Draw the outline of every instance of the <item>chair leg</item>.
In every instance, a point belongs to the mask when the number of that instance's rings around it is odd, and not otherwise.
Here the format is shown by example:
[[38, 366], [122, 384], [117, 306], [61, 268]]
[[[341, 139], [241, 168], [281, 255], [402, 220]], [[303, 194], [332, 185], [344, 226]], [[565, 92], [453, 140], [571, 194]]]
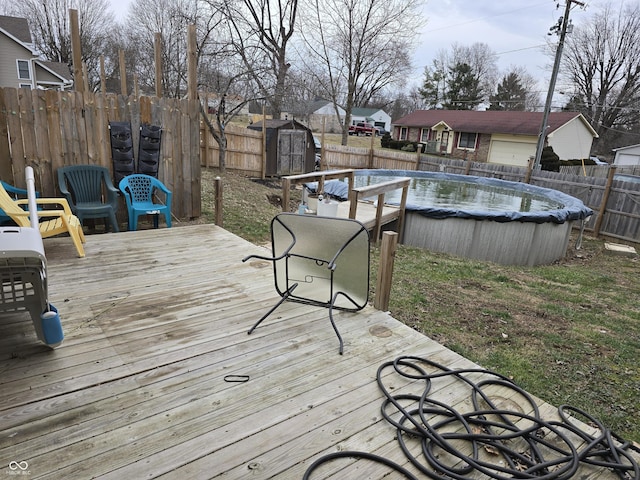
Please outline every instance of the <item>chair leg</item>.
[[167, 228], [171, 228], [172, 224], [171, 214], [172, 213], [168, 212], [166, 213], [165, 214], [165, 219], [167, 227]]
[[112, 212], [111, 211], [109, 219], [110, 218], [111, 229], [114, 233], [118, 233], [119, 231], [119, 227], [118, 225], [116, 216], [114, 212]]
[[337, 298], [341, 293], [342, 292], [337, 292], [333, 297], [329, 306], [329, 318], [333, 328], [339, 340], [339, 354], [342, 355], [343, 353], [343, 341], [341, 336], [334, 321], [332, 313], [333, 307]]
[[76, 248], [79, 257], [84, 257], [85, 255], [84, 249], [82, 243], [84, 243], [84, 235], [82, 231], [82, 227], [79, 223], [78, 226], [74, 228], [72, 225], [69, 229], [69, 234]]
[[287, 300], [287, 299], [298, 285], [298, 283], [294, 283], [287, 291], [285, 291], [282, 297], [278, 303], [274, 306], [255, 323], [248, 332], [249, 335], [258, 327], [260, 323], [264, 320], [280, 306], [283, 302]]

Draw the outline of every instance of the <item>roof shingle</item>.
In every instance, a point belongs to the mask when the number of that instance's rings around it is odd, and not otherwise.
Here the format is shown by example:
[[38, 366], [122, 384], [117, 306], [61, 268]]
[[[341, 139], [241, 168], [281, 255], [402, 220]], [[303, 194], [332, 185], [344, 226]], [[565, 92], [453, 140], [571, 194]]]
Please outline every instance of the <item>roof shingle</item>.
[[[543, 112], [502, 111], [438, 110], [417, 110], [393, 122], [394, 125], [399, 126], [429, 128], [441, 122], [445, 123], [454, 131], [492, 134], [539, 135]], [[581, 114], [574, 112], [550, 112], [548, 120], [549, 126], [548, 133], [552, 132]]]

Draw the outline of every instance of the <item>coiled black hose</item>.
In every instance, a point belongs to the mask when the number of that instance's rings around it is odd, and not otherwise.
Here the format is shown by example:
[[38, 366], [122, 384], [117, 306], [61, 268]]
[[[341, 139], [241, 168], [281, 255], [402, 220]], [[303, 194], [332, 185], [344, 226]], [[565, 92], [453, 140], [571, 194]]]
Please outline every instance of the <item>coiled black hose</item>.
[[[377, 382], [385, 397], [381, 408], [382, 416], [396, 429], [399, 445], [408, 460], [429, 478], [466, 480], [480, 472], [488, 478], [499, 480], [515, 479], [566, 480], [572, 478], [582, 463], [615, 472], [621, 480], [640, 480], [640, 467], [630, 451], [640, 452], [636, 447], [609, 430], [599, 421], [585, 412], [574, 407], [563, 405], [558, 410], [560, 421], [543, 420], [534, 399], [505, 376], [483, 369], [450, 369], [428, 359], [415, 356], [402, 356], [380, 366], [377, 372]], [[468, 385], [473, 409], [461, 413], [452, 407], [429, 396], [434, 379], [451, 377]], [[380, 463], [412, 480], [419, 480], [410, 471], [386, 458], [365, 452], [341, 451], [321, 457], [308, 468], [302, 480], [309, 480], [313, 471], [321, 465], [339, 458], [356, 458]], [[394, 373], [409, 380], [424, 381], [424, 389], [420, 395], [405, 393], [393, 395], [385, 385], [384, 377], [390, 368]], [[531, 413], [498, 408], [485, 388], [495, 386], [515, 392]], [[599, 435], [595, 437], [580, 428], [573, 419], [581, 416], [589, 424], [599, 430]], [[420, 443], [421, 456], [412, 452], [407, 440]], [[470, 379], [471, 374], [481, 374], [485, 379], [475, 382]], [[572, 441], [576, 436], [582, 441], [578, 448]]]

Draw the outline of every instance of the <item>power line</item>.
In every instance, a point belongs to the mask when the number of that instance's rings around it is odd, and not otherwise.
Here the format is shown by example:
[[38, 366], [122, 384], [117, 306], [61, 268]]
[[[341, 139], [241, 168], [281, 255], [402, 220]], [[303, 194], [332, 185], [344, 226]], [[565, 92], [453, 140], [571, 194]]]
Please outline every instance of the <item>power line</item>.
[[433, 29], [429, 30], [429, 32], [435, 32], [443, 30], [448, 30], [455, 27], [467, 25], [473, 23], [484, 20], [495, 18], [524, 10], [533, 8], [544, 5], [548, 5], [548, 1], [536, 4], [504, 12], [495, 15], [482, 17], [459, 23]]

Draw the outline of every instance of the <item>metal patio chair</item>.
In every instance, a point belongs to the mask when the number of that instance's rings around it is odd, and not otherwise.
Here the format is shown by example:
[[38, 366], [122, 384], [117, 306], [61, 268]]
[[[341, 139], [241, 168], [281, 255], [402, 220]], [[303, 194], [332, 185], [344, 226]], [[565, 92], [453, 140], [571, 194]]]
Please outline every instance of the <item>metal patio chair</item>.
[[53, 348], [59, 345], [64, 338], [58, 312], [48, 301], [47, 266], [42, 239], [39, 228], [32, 168], [27, 166], [28, 197], [30, 221], [24, 226], [0, 227], [0, 289], [0, 312], [18, 312], [26, 309], [30, 314], [37, 337], [44, 343]]
[[82, 225], [85, 219], [105, 218], [105, 231], [109, 224], [113, 232], [119, 232], [116, 214], [118, 206], [118, 190], [113, 186], [109, 170], [105, 167], [94, 165], [76, 165], [58, 168], [57, 172], [59, 188], [69, 204], [73, 213], [77, 216]]
[[243, 258], [243, 262], [255, 258], [273, 262], [275, 289], [281, 297], [280, 301], [258, 320], [248, 332], [250, 334], [278, 307], [286, 300], [328, 308], [330, 322], [339, 340], [339, 353], [343, 354], [343, 341], [333, 318], [333, 310], [358, 311], [367, 305], [369, 290], [369, 234], [365, 226], [356, 220], [331, 217], [283, 213], [275, 216], [271, 223], [272, 257], [253, 255]]

